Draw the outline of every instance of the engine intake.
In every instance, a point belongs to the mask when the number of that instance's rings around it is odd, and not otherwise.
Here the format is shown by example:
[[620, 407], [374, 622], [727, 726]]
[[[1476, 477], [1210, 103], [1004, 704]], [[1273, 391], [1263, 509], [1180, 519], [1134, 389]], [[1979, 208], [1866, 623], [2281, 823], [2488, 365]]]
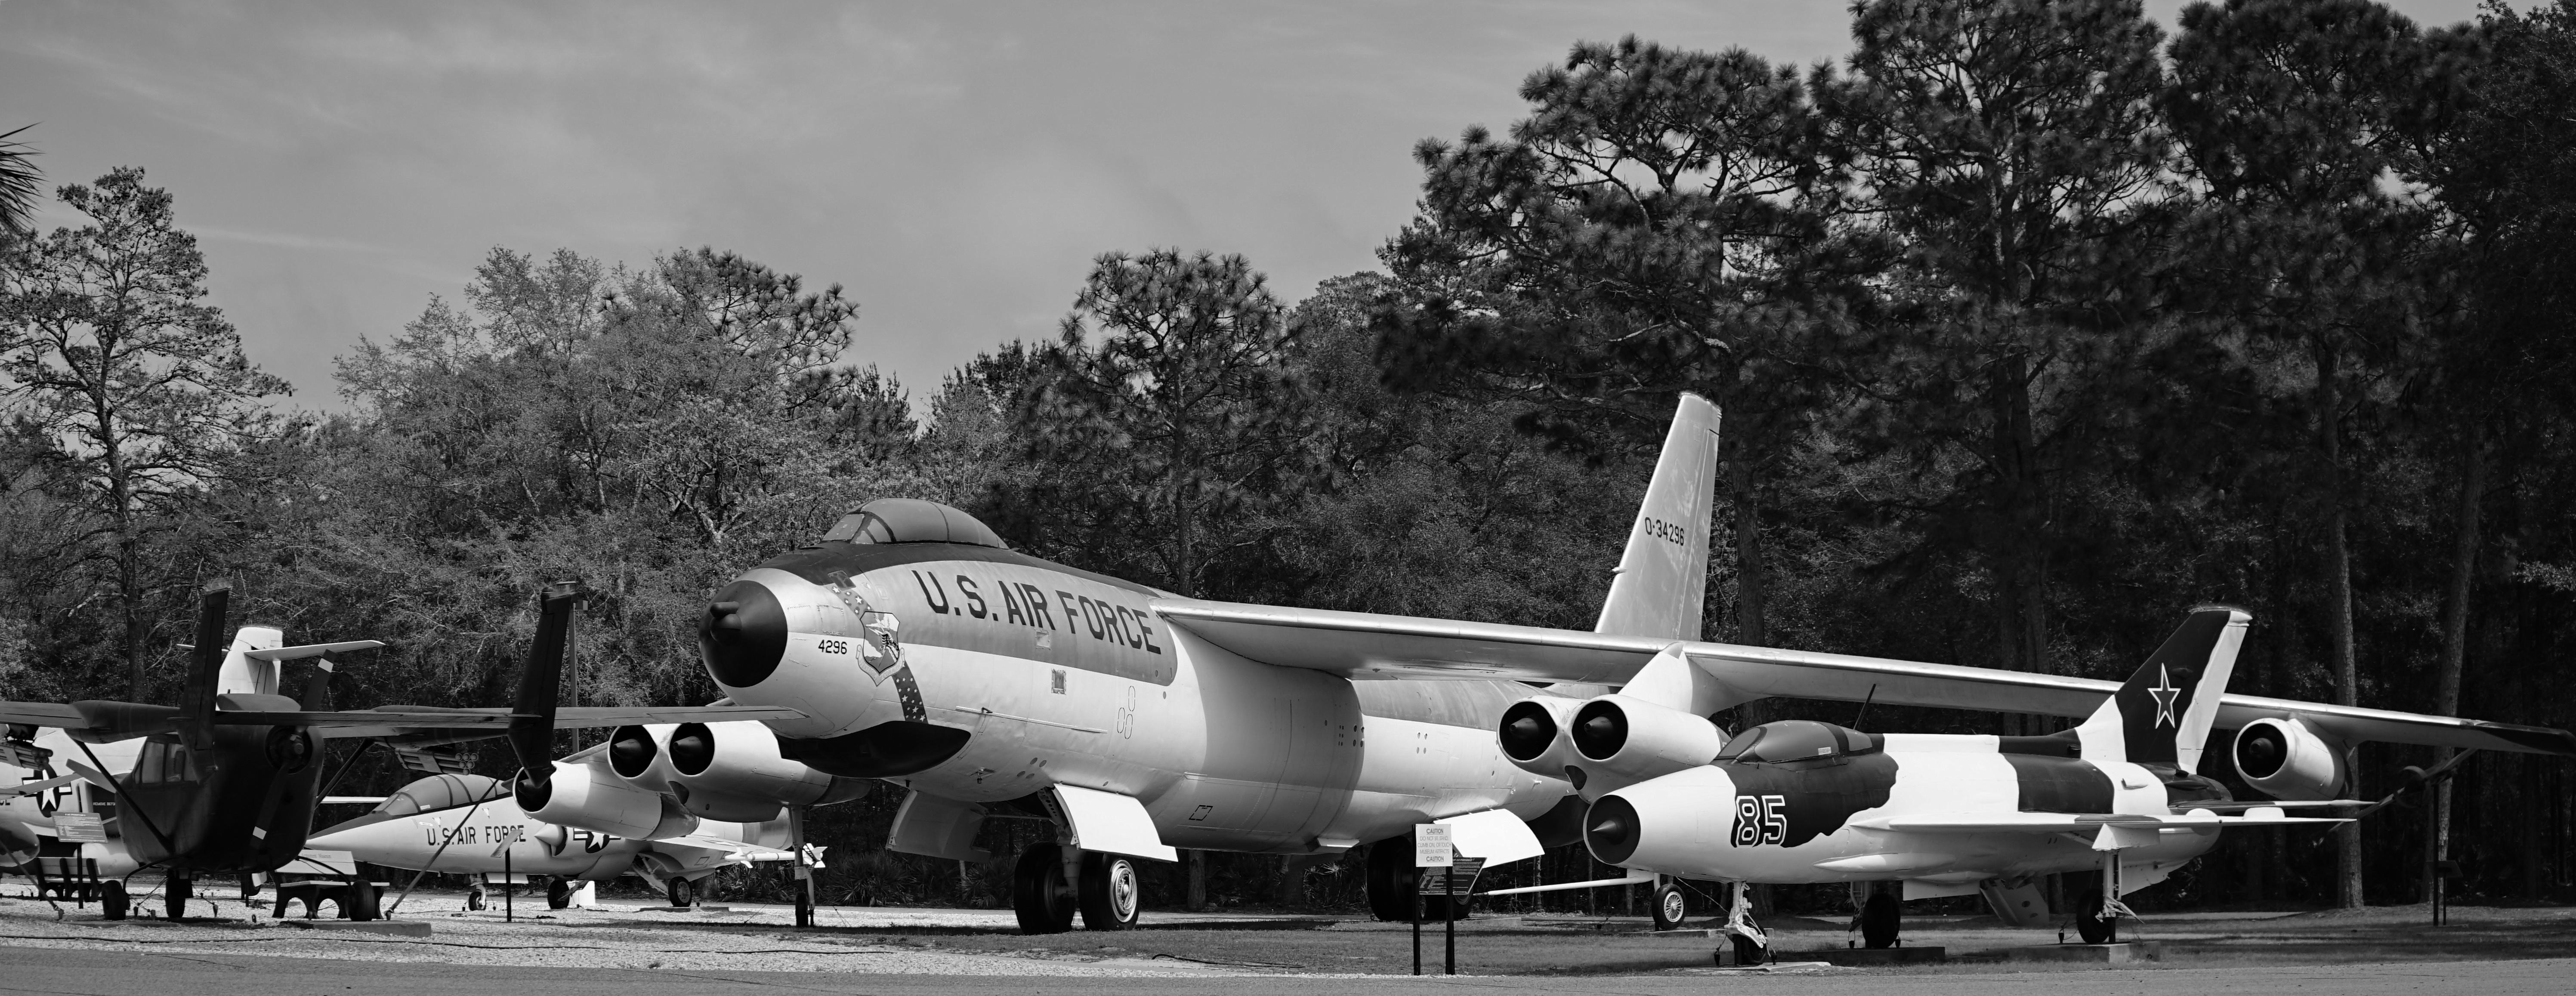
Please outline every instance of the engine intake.
[[2265, 718], [2248, 723], [2238, 734], [2233, 745], [2233, 759], [2238, 772], [2249, 786], [2273, 798], [2292, 801], [2337, 799], [2348, 781], [2346, 752], [2342, 744], [2315, 732], [2299, 719]]
[[1497, 728], [1498, 742], [1507, 759], [1524, 771], [1552, 778], [1579, 778], [1567, 770], [1582, 760], [1564, 733], [1583, 701], [1559, 696], [1542, 696], [1522, 700], [1505, 709]]

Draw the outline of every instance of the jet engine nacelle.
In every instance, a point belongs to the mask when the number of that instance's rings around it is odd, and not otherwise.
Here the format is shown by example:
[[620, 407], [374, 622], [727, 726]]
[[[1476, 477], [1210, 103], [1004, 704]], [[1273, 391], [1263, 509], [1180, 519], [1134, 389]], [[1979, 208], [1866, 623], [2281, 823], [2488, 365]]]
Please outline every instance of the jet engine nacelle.
[[1584, 701], [1560, 696], [1541, 696], [1522, 700], [1505, 709], [1497, 729], [1499, 745], [1508, 760], [1524, 771], [1552, 778], [1569, 778], [1568, 768], [1579, 763], [1581, 759], [1566, 732]]
[[628, 838], [647, 839], [684, 835], [696, 830], [700, 820], [660, 794], [630, 786], [612, 772], [587, 764], [557, 763], [552, 777], [544, 783], [520, 782], [516, 795], [521, 808], [534, 820]]
[[1610, 694], [1586, 701], [1575, 711], [1569, 738], [1589, 775], [1610, 775], [1627, 784], [1711, 763], [1726, 742], [1723, 732], [1703, 717], [1622, 694]]
[[777, 818], [782, 805], [823, 805], [862, 798], [870, 788], [869, 780], [830, 775], [782, 757], [775, 734], [760, 722], [733, 722], [680, 724], [669, 733], [667, 755], [677, 795], [687, 811], [716, 820], [756, 823]]
[[1732, 803], [1737, 793], [1731, 779], [1716, 766], [1699, 766], [1624, 787], [1595, 801], [1584, 818], [1585, 844], [1595, 858], [1609, 864], [1676, 874], [1706, 874], [1714, 856], [1728, 852], [1738, 812]]
[[2233, 746], [2234, 765], [2249, 786], [2273, 798], [2290, 801], [2337, 799], [2349, 780], [2344, 746], [2315, 732], [2299, 719], [2265, 719], [2253, 720], [2238, 733]]

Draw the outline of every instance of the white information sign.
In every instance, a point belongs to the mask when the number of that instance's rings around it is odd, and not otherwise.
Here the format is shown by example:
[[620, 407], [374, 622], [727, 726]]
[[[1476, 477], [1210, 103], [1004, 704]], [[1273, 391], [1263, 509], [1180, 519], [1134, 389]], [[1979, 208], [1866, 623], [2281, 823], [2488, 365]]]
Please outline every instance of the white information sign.
[[1453, 846], [1452, 827], [1442, 824], [1417, 824], [1415, 828], [1415, 866], [1422, 868], [1446, 868], [1453, 866], [1455, 851]]
[[105, 843], [107, 839], [102, 818], [94, 813], [58, 813], [55, 817], [55, 828], [58, 839], [66, 843], [79, 843], [86, 842]]

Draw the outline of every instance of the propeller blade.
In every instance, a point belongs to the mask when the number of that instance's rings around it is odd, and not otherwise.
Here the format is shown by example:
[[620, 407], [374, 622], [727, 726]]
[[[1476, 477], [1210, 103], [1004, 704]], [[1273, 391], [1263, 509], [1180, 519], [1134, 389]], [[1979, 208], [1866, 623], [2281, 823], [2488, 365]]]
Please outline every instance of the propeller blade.
[[211, 731], [220, 670], [225, 648], [223, 638], [229, 599], [229, 582], [219, 579], [206, 585], [202, 595], [194, 642], [191, 646], [191, 667], [183, 687], [180, 704], [182, 734], [192, 748], [204, 749], [212, 747]]
[[2429, 769], [2407, 767], [2407, 782], [2378, 801], [2356, 812], [2354, 819], [2364, 818], [2398, 801], [2402, 796], [2432, 784], [2475, 753], [2475, 749], [2463, 749]]
[[552, 738], [559, 697], [560, 676], [573, 608], [588, 592], [578, 581], [552, 584], [541, 597], [538, 628], [522, 676], [507, 735], [508, 740], [520, 764], [521, 791], [542, 798], [553, 771]]

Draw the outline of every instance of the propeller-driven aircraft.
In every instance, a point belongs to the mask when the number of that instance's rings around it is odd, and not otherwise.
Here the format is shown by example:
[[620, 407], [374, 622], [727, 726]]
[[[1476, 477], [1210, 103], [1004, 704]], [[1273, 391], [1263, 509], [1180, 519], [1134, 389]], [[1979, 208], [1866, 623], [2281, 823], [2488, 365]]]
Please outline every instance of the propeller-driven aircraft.
[[[1701, 641], [1718, 427], [1714, 405], [1684, 394], [1594, 631], [1229, 603], [1189, 598], [1017, 553], [965, 512], [926, 501], [884, 499], [861, 506], [814, 543], [758, 565], [715, 594], [700, 623], [703, 664], [731, 702], [793, 708], [799, 718], [767, 721], [781, 756], [832, 775], [886, 779], [908, 790], [887, 844], [896, 851], [959, 859], [987, 857], [972, 844], [983, 820], [999, 816], [1050, 820], [1060, 843], [1033, 844], [1018, 859], [1014, 902], [1023, 930], [1108, 929], [1136, 922], [1135, 858], [1173, 860], [1179, 847], [1285, 854], [1329, 853], [1405, 835], [1416, 822], [1450, 823], [1460, 853], [1499, 865], [1578, 838], [1586, 802], [1648, 778], [1710, 763], [1725, 743], [1708, 715], [1771, 695], [2085, 717], [2121, 687], [2095, 680]], [[2571, 755], [2576, 742], [2566, 731], [2213, 693], [2216, 726], [2242, 728], [2240, 768], [2260, 789], [2288, 798], [2331, 799], [2342, 783], [2347, 745], [2363, 739]], [[1627, 730], [1626, 747], [1596, 760], [1550, 740], [1541, 763], [1516, 763], [1495, 736], [1506, 710], [1525, 699], [1559, 727], [1604, 692]], [[1401, 847], [1371, 849], [1371, 906], [1389, 920], [1409, 916], [1411, 869]]]
[[[666, 892], [674, 906], [691, 906], [698, 881], [726, 867], [797, 860], [791, 825], [785, 818], [751, 822], [687, 821], [683, 833], [651, 838], [630, 837], [536, 820], [519, 807], [507, 784], [479, 775], [439, 774], [415, 780], [376, 804], [368, 814], [317, 831], [307, 844], [308, 852], [345, 851], [356, 860], [406, 870], [472, 875], [510, 874], [548, 877], [548, 905], [559, 909], [569, 904], [576, 882], [604, 882], [632, 871]], [[601, 744], [564, 760], [576, 764], [607, 748]]]
[[[791, 719], [801, 714], [779, 707], [556, 709], [556, 689], [570, 610], [579, 592], [560, 588], [545, 595], [518, 708], [465, 709], [411, 706], [333, 712], [324, 680], [307, 681], [304, 703], [277, 694], [280, 660], [379, 646], [371, 640], [281, 649], [276, 629], [247, 626], [228, 654], [222, 640], [230, 589], [211, 585], [201, 601], [190, 670], [178, 706], [95, 700], [67, 703], [0, 702], [0, 726], [9, 729], [7, 757], [60, 789], [65, 772], [106, 796], [83, 794], [110, 842], [80, 844], [83, 857], [101, 857], [101, 875], [150, 867], [164, 869], [170, 916], [182, 915], [195, 878], [273, 871], [299, 856], [311, 828], [325, 739], [442, 732], [449, 736], [508, 734], [531, 774], [520, 778], [520, 798], [547, 791], [553, 726], [616, 726], [630, 723]], [[31, 822], [20, 817], [8, 835], [11, 854], [44, 849], [42, 840], [20, 841]], [[126, 905], [120, 874], [102, 899], [112, 917], [122, 918]], [[130, 745], [130, 760], [111, 766], [93, 745]], [[60, 834], [62, 815], [39, 801], [37, 816]], [[44, 747], [31, 734], [40, 729], [60, 730]], [[45, 795], [12, 794], [12, 807]]]

